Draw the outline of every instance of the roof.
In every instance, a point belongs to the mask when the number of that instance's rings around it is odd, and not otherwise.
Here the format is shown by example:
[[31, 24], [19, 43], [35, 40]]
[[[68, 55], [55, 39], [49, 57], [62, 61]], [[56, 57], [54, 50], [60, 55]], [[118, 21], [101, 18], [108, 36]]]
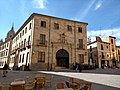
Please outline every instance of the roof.
[[110, 43], [102, 41], [93, 41], [95, 42], [91, 42], [86, 45], [88, 45], [98, 42], [107, 44], [111, 44]]

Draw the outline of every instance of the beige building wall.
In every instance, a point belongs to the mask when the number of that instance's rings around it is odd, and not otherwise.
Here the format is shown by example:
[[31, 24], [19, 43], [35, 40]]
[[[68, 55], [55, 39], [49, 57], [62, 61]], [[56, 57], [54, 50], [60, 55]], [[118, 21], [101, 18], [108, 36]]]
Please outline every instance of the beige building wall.
[[[34, 51], [34, 53], [32, 53], [32, 62], [31, 69], [33, 69], [33, 70], [37, 68], [40, 69], [40, 66], [45, 68], [52, 67], [52, 69], [56, 67], [57, 65], [56, 54], [59, 50], [63, 49], [67, 51], [69, 54], [69, 65], [70, 65], [76, 62], [80, 63], [79, 59], [78, 54], [83, 54], [84, 56], [84, 64], [86, 64], [88, 63], [87, 48], [87, 38], [86, 28], [87, 24], [85, 23], [78, 22], [70, 20], [63, 19], [54, 17], [46, 16], [38, 14], [37, 14], [35, 15], [34, 16], [34, 24], [33, 39], [32, 52]], [[38, 51], [45, 52], [45, 63], [38, 63]], [[42, 45], [39, 45], [40, 38], [40, 34], [45, 34], [46, 36], [46, 45], [40, 46]], [[79, 49], [78, 46], [78, 39], [83, 39], [83, 49]], [[40, 22], [42, 21], [45, 21], [46, 23], [46, 28], [40, 26]], [[72, 27], [72, 31], [67, 31], [67, 25], [73, 26]], [[59, 29], [55, 29], [54, 27], [54, 23], [60, 24], [59, 25]], [[78, 27], [82, 27], [82, 33], [79, 33], [78, 31]], [[65, 42], [61, 42], [61, 38], [64, 37]], [[48, 65], [49, 63], [49, 67]]]
[[[90, 43], [89, 42], [88, 47], [92, 46], [93, 48], [96, 44], [94, 43], [98, 43], [97, 44], [98, 58], [99, 66], [100, 68], [102, 64], [106, 66], [108, 66], [113, 67], [117, 65], [117, 58], [118, 60], [117, 56], [116, 43], [116, 38], [111, 36], [106, 36], [108, 37], [102, 36], [98, 37], [97, 35], [96, 37], [92, 37], [91, 40], [92, 41], [94, 41]], [[101, 50], [101, 45], [103, 45], [103, 50]], [[102, 54], [104, 57], [105, 58], [102, 58]]]
[[31, 66], [31, 58], [32, 48], [31, 44], [32, 46], [33, 33], [34, 23], [34, 19], [30, 19], [32, 18], [30, 16], [29, 18], [21, 27], [16, 33], [12, 41], [11, 55], [10, 58], [10, 68], [15, 69], [17, 69], [17, 67], [23, 69], [25, 68], [25, 64], [27, 67], [29, 63]]
[[120, 69], [120, 46], [116, 46], [117, 55], [117, 59], [118, 63], [117, 65]]

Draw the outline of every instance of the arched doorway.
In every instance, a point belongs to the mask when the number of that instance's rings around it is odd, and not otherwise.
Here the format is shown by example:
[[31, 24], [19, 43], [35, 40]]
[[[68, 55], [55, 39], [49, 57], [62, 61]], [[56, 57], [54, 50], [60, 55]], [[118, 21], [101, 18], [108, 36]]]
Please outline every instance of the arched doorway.
[[62, 49], [61, 49], [59, 50], [58, 50], [56, 54], [57, 66], [59, 66], [69, 68], [69, 54], [66, 50]]

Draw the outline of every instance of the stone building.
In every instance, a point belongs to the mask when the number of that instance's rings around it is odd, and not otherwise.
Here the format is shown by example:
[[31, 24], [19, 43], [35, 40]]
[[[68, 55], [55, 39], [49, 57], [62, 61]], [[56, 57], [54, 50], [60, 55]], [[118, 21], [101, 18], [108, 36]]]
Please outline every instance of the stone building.
[[116, 50], [117, 54], [118, 65], [116, 66], [120, 67], [120, 46], [116, 46]]
[[13, 25], [11, 29], [9, 32], [8, 32], [6, 37], [5, 42], [1, 41], [0, 48], [0, 68], [3, 68], [5, 62], [9, 64], [10, 59], [10, 55], [12, 42], [12, 38], [13, 38], [15, 34]]
[[116, 38], [111, 36], [106, 37], [104, 36], [98, 37], [100, 36], [95, 36], [97, 37], [93, 37], [92, 36], [91, 41], [88, 45], [87, 47], [88, 49], [88, 56], [89, 54], [88, 58], [90, 62], [91, 59], [93, 63], [94, 62], [100, 69], [102, 65], [107, 66], [114, 67], [112, 66], [117, 66], [117, 61], [118, 63], [117, 59], [118, 61], [117, 57], [116, 46]]
[[10, 63], [11, 67], [15, 68], [22, 67], [20, 68], [25, 69], [28, 67], [32, 70], [52, 70], [60, 68], [70, 68], [73, 63], [87, 64], [88, 63], [87, 44], [87, 33], [86, 31], [87, 23], [70, 20], [45, 15], [34, 13], [25, 21], [25, 22], [16, 33], [13, 39], [11, 55], [11, 59]]

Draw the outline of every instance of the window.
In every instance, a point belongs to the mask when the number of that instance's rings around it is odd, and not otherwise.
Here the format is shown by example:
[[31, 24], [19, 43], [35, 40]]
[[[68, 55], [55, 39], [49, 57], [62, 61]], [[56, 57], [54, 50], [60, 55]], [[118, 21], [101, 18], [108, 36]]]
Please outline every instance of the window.
[[26, 66], [29, 62], [28, 63], [29, 58], [29, 52], [27, 52], [26, 61]]
[[21, 56], [20, 54], [19, 62], [20, 64], [21, 60], [22, 54]]
[[118, 49], [118, 53], [120, 56], [120, 51]]
[[41, 27], [46, 27], [46, 21], [41, 21]]
[[114, 45], [112, 45], [112, 52], [114, 52]]
[[113, 39], [111, 39], [111, 43], [113, 44]]
[[104, 57], [104, 53], [102, 52], [101, 51], [102, 57], [102, 59], [106, 58]]
[[30, 22], [29, 29], [29, 31], [32, 27], [32, 24]]
[[24, 39], [24, 47], [26, 43], [26, 39]]
[[28, 38], [28, 42], [30, 42], [30, 35]]
[[79, 48], [83, 49], [83, 39], [79, 39], [78, 42], [79, 42], [78, 47]]
[[7, 50], [6, 52], [6, 57], [7, 55]]
[[67, 29], [68, 31], [72, 31], [72, 26], [68, 25], [67, 24]]
[[24, 61], [24, 55], [26, 54], [23, 54], [22, 60], [22, 64]]
[[24, 34], [24, 29], [22, 35], [23, 37]]
[[45, 62], [45, 52], [38, 52], [38, 62]]
[[101, 50], [104, 50], [103, 47], [102, 43], [101, 46]]
[[105, 47], [108, 49], [108, 46]]
[[40, 44], [45, 44], [45, 40], [46, 36], [44, 34], [40, 34]]
[[21, 32], [20, 34], [20, 39], [21, 37]]
[[78, 54], [79, 61], [80, 63], [84, 63], [84, 54]]
[[19, 39], [19, 34], [18, 36], [18, 41]]
[[78, 27], [78, 32], [81, 33], [82, 33], [82, 27]]
[[27, 26], [25, 29], [25, 33], [27, 33]]
[[59, 24], [58, 23], [54, 23], [54, 29], [59, 29]]

